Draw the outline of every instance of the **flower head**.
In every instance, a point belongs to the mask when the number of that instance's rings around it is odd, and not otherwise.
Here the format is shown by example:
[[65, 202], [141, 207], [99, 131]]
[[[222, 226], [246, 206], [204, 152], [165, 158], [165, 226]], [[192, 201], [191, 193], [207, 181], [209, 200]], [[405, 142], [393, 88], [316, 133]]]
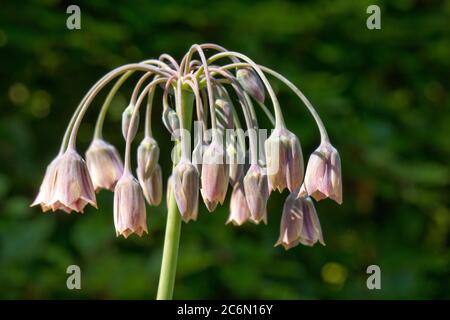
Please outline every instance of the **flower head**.
[[257, 164], [252, 164], [249, 169], [243, 180], [246, 199], [251, 215], [251, 221], [258, 224], [262, 221], [267, 224], [267, 203], [269, 195], [269, 190], [268, 185], [267, 176], [263, 169]]
[[342, 203], [342, 190], [341, 163], [339, 153], [329, 142], [323, 142], [311, 155], [309, 159], [305, 175], [304, 187], [307, 194], [318, 201], [328, 197], [340, 204]]
[[93, 184], [95, 191], [99, 191], [100, 189], [104, 189], [113, 191], [115, 185], [122, 175], [123, 171], [123, 165], [119, 154], [115, 147], [102, 139], [94, 139], [86, 152], [86, 162]]
[[269, 184], [272, 189], [277, 189], [281, 192], [286, 187], [292, 192], [298, 188], [302, 182], [304, 169], [302, 152], [298, 138], [291, 132], [284, 128], [280, 129], [276, 128], [265, 142], [265, 146]]
[[130, 234], [135, 233], [141, 237], [144, 232], [148, 234], [146, 219], [146, 212], [143, 194], [138, 182], [131, 174], [127, 173], [122, 176], [122, 177], [117, 183], [114, 192], [114, 223], [117, 236], [123, 235], [126, 239]]

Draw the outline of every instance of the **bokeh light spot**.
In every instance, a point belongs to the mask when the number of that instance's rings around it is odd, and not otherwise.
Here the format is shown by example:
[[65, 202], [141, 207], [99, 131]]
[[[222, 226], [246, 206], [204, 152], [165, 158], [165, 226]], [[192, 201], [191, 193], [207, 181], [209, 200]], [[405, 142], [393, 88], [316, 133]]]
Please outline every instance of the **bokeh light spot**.
[[327, 283], [337, 285], [342, 285], [344, 284], [346, 280], [348, 275], [348, 271], [346, 267], [340, 264], [334, 262], [330, 262], [326, 264], [323, 267], [321, 272], [323, 280]]
[[22, 105], [28, 99], [30, 94], [28, 89], [24, 84], [20, 83], [14, 83], [9, 89], [9, 98], [13, 104], [18, 105]]
[[42, 118], [46, 117], [49, 113], [51, 104], [51, 97], [46, 91], [40, 90], [36, 90], [38, 91], [33, 92], [31, 99], [30, 110], [31, 114], [38, 118]]

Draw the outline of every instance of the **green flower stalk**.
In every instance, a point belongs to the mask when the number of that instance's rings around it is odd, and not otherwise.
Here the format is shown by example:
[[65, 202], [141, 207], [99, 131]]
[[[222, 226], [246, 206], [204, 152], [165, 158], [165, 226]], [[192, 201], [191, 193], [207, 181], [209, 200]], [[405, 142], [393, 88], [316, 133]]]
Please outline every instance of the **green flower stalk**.
[[[160, 205], [163, 194], [163, 174], [160, 163], [160, 146], [165, 146], [168, 142], [159, 142], [153, 137], [152, 120], [155, 91], [162, 90], [162, 110], [155, 109], [174, 142], [172, 153], [172, 171], [168, 179], [166, 196], [168, 211], [157, 299], [172, 299], [175, 285], [179, 243], [183, 222], [201, 220], [199, 213], [199, 197], [200, 193], [207, 209], [212, 212], [225, 202], [227, 191], [231, 187], [230, 211], [226, 224], [240, 226], [249, 221], [258, 224], [276, 218], [266, 210], [271, 190], [289, 189], [290, 193], [285, 203], [280, 222], [280, 235], [276, 244], [288, 249], [300, 244], [311, 246], [318, 242], [324, 243], [319, 220], [312, 199], [318, 200], [330, 198], [341, 204], [342, 192], [341, 162], [338, 151], [332, 146], [325, 128], [316, 110], [302, 92], [286, 78], [272, 69], [258, 64], [244, 54], [227, 50], [221, 46], [206, 43], [193, 45], [179, 63], [168, 54], [162, 54], [159, 58], [123, 65], [107, 73], [90, 88], [73, 113], [62, 140], [58, 155], [48, 166], [38, 194], [32, 205], [39, 205], [43, 211], [83, 212], [87, 204], [97, 207], [95, 192], [106, 190], [114, 191], [114, 223], [117, 236], [153, 234], [147, 223], [146, 201], [151, 207]], [[287, 129], [281, 105], [267, 75], [272, 76], [286, 85], [304, 104], [317, 124], [320, 135], [320, 145], [310, 157], [304, 178], [302, 149], [297, 135]], [[117, 93], [133, 74], [140, 74], [122, 114], [121, 132], [125, 140], [125, 149], [122, 158], [117, 148], [103, 138], [103, 126], [111, 103]], [[76, 146], [78, 130], [87, 111], [98, 94], [110, 83], [113, 83], [99, 112], [92, 141], [86, 153], [86, 163], [77, 151]], [[262, 141], [258, 119], [260, 114], [266, 116], [273, 125], [272, 132], [266, 141]], [[140, 141], [133, 170], [132, 144], [140, 129], [139, 118], [144, 119], [144, 139]], [[141, 118], [141, 106], [146, 103], [145, 118]], [[192, 151], [192, 133], [198, 138]], [[205, 51], [216, 53], [206, 56]]]

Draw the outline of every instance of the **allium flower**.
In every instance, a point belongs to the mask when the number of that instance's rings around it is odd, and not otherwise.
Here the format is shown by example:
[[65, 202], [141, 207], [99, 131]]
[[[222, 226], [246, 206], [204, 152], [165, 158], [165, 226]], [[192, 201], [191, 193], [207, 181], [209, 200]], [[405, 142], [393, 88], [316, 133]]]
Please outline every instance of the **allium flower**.
[[300, 236], [300, 243], [309, 246], [313, 246], [317, 241], [324, 245], [325, 245], [323, 238], [320, 222], [313, 203], [310, 197], [305, 197], [303, 204], [303, 225]]
[[44, 183], [46, 184], [42, 198], [38, 200], [43, 208], [47, 209], [50, 208], [54, 211], [60, 209], [69, 213], [70, 211], [83, 212], [84, 208], [88, 203], [95, 207], [97, 207], [94, 189], [85, 161], [81, 157], [74, 149], [68, 149], [65, 153], [58, 157], [56, 162], [52, 163], [46, 175]]
[[297, 197], [297, 193], [290, 193], [290, 194], [285, 201], [281, 220], [280, 229], [280, 235], [278, 240], [275, 245], [276, 246], [281, 245], [287, 250], [294, 247], [300, 243], [300, 238], [303, 225], [303, 221], [304, 197]]
[[138, 169], [138, 179], [143, 191], [144, 196], [148, 203], [153, 206], [157, 206], [160, 204], [162, 197], [162, 171], [160, 165], [156, 164], [155, 168], [149, 177], [144, 178]]
[[198, 208], [199, 178], [197, 170], [193, 164], [186, 160], [181, 160], [176, 166], [173, 171], [171, 179], [171, 184], [175, 197], [178, 208], [182, 217], [183, 221], [188, 222], [197, 219]]
[[138, 166], [137, 170], [139, 175], [143, 178], [148, 179], [152, 174], [154, 170], [158, 163], [160, 150], [158, 144], [154, 138], [146, 136], [141, 142], [138, 148], [138, 154], [137, 158]]
[[236, 77], [239, 82], [246, 92], [256, 100], [261, 103], [263, 103], [265, 99], [265, 92], [264, 87], [259, 77], [255, 73], [255, 72], [250, 69], [246, 68], [242, 68], [237, 71]]
[[124, 173], [120, 180], [118, 181], [114, 191], [114, 223], [117, 236], [123, 235], [126, 239], [130, 234], [135, 233], [141, 237], [144, 232], [148, 234], [146, 219], [146, 212], [144, 198], [138, 181], [129, 173]]
[[310, 246], [314, 245], [318, 241], [323, 245], [325, 245], [323, 239], [322, 232], [317, 214], [311, 199], [308, 197], [302, 197], [297, 195], [297, 192], [291, 192], [285, 202], [280, 227], [280, 237], [274, 246], [282, 245], [287, 250], [298, 245], [300, 243]]
[[339, 153], [329, 142], [323, 142], [311, 155], [309, 159], [306, 171], [304, 184], [306, 193], [318, 201], [328, 197], [340, 204], [342, 203], [342, 190], [341, 163]]
[[210, 212], [213, 211], [218, 203], [222, 204], [225, 198], [228, 186], [229, 177], [228, 172], [228, 166], [225, 162], [224, 149], [222, 144], [213, 139], [212, 143], [206, 147], [203, 156], [203, 160], [201, 176], [201, 194]]
[[115, 147], [102, 139], [94, 139], [86, 152], [86, 162], [93, 184], [95, 191], [99, 191], [100, 189], [104, 189], [113, 191], [115, 185], [122, 175], [123, 171], [123, 165], [119, 154]]
[[58, 165], [61, 158], [61, 156], [58, 156], [49, 164], [47, 168], [38, 194], [34, 201], [31, 205], [32, 206], [40, 205], [43, 213], [53, 208], [52, 207], [51, 202], [55, 186]]
[[[289, 189], [291, 193], [284, 204], [280, 233], [277, 243], [288, 249], [300, 243], [311, 245], [323, 241], [320, 223], [310, 196], [318, 200], [328, 197], [342, 203], [342, 182], [339, 153], [329, 144], [328, 134], [317, 112], [301, 91], [285, 77], [240, 53], [209, 43], [192, 46], [179, 62], [166, 53], [157, 58], [119, 66], [102, 77], [86, 94], [71, 118], [61, 143], [60, 155], [48, 166], [38, 194], [32, 205], [40, 205], [44, 212], [59, 209], [69, 213], [73, 211], [81, 212], [88, 203], [96, 207], [95, 191], [114, 188], [114, 222], [117, 236], [127, 237], [133, 232], [140, 236], [147, 231], [145, 200], [151, 205], [159, 205], [162, 197], [162, 174], [159, 162], [159, 146], [152, 137], [152, 109], [156, 91], [162, 90], [162, 121], [176, 144], [171, 154], [175, 164], [167, 186], [167, 223], [158, 299], [170, 299], [173, 291], [181, 221], [197, 220], [199, 191], [209, 211], [214, 211], [219, 203], [224, 204], [229, 182], [233, 187], [227, 224], [241, 225], [248, 220], [257, 224], [261, 222], [267, 223], [267, 203], [271, 191]], [[281, 81], [298, 96], [312, 115], [318, 127], [322, 144], [310, 157], [304, 182], [303, 156], [299, 140], [295, 134], [287, 130], [282, 108], [267, 74]], [[102, 130], [111, 101], [131, 75], [142, 73], [132, 91], [129, 104], [122, 113], [122, 133], [125, 139], [124, 165], [115, 147], [102, 140]], [[114, 82], [99, 112], [93, 141], [86, 153], [87, 165], [75, 150], [78, 130], [94, 98], [112, 81]], [[139, 116], [145, 103], [144, 139], [139, 145], [137, 155], [137, 180], [131, 175], [133, 142], [139, 128]], [[259, 117], [264, 114], [275, 128], [261, 149]], [[213, 141], [207, 146], [209, 129], [213, 129]], [[200, 134], [193, 132], [199, 139], [192, 139], [192, 129], [201, 128]], [[264, 104], [266, 91], [271, 103]], [[198, 142], [192, 152], [191, 140]], [[192, 123], [194, 115], [199, 123]], [[255, 99], [260, 108], [255, 109]], [[265, 157], [261, 154], [265, 148]]]
[[269, 195], [269, 190], [268, 185], [267, 176], [263, 169], [257, 164], [252, 164], [244, 178], [244, 188], [248, 206], [251, 214], [251, 221], [258, 224], [262, 221], [267, 224], [267, 202]]
[[230, 201], [230, 210], [229, 217], [226, 224], [232, 223], [234, 225], [239, 226], [246, 222], [250, 217], [250, 213], [245, 195], [244, 187], [241, 182], [236, 182], [233, 188]]
[[275, 128], [265, 143], [265, 147], [269, 185], [272, 190], [277, 188], [280, 192], [287, 187], [292, 192], [300, 187], [303, 177], [304, 167], [303, 162], [303, 158], [299, 140], [293, 133], [284, 128], [279, 129]]

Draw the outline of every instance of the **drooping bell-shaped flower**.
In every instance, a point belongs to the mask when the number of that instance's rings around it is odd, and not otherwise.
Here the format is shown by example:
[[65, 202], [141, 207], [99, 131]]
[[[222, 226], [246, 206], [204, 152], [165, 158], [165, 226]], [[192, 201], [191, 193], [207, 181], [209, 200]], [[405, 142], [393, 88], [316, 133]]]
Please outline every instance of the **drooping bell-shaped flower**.
[[173, 191], [178, 208], [182, 217], [183, 221], [188, 222], [192, 220], [196, 221], [198, 212], [199, 177], [197, 170], [191, 162], [183, 158], [174, 168], [171, 178], [171, 187]]
[[153, 206], [157, 206], [160, 204], [162, 197], [162, 171], [160, 165], [157, 163], [150, 176], [146, 178], [142, 176], [142, 174], [138, 169], [138, 174], [137, 172], [139, 182], [143, 191], [144, 196], [148, 203]]
[[[122, 133], [125, 140], [127, 139], [127, 135], [131, 124], [132, 115], [134, 111], [135, 107], [131, 104], [123, 111], [122, 116]], [[133, 140], [136, 135], [139, 125], [139, 113], [137, 113], [131, 128], [131, 140]]]
[[264, 86], [259, 77], [254, 71], [249, 68], [242, 68], [237, 71], [236, 75], [237, 79], [244, 90], [251, 96], [260, 103], [264, 103], [265, 97], [265, 91]]
[[263, 169], [257, 164], [252, 164], [246, 174], [243, 181], [246, 200], [251, 214], [251, 221], [258, 224], [262, 221], [267, 224], [267, 203], [269, 195], [269, 190], [267, 176]]
[[138, 148], [138, 154], [137, 158], [138, 168], [137, 166], [138, 175], [145, 179], [149, 179], [158, 163], [160, 150], [157, 142], [154, 138], [150, 137], [145, 137], [141, 142]]
[[314, 245], [318, 241], [323, 245], [325, 245], [319, 220], [314, 206], [312, 200], [308, 197], [298, 196], [297, 192], [292, 192], [287, 198], [284, 205], [283, 210], [280, 227], [280, 237], [274, 246], [282, 245], [287, 250], [298, 245], [300, 243], [310, 246]]
[[55, 164], [57, 166], [51, 170], [57, 170], [54, 172], [50, 173], [54, 180], [50, 199], [46, 206], [51, 208], [53, 211], [60, 209], [69, 213], [70, 211], [83, 212], [84, 208], [88, 203], [97, 208], [96, 199], [94, 189], [88, 169], [85, 162], [79, 154], [74, 149], [70, 148], [60, 156]]
[[303, 226], [301, 230], [300, 239], [300, 243], [309, 246], [313, 246], [317, 242], [322, 243], [320, 244], [325, 245], [323, 238], [322, 231], [319, 219], [315, 208], [311, 198], [305, 197], [303, 203]]
[[51, 202], [55, 186], [57, 173], [57, 169], [61, 158], [61, 156], [58, 156], [48, 165], [42, 182], [40, 188], [39, 192], [33, 203], [30, 205], [33, 206], [40, 205], [43, 212], [45, 212], [52, 209]]
[[280, 226], [280, 235], [278, 240], [275, 245], [276, 246], [281, 245], [287, 250], [298, 245], [300, 242], [301, 231], [303, 226], [303, 215], [304, 205], [303, 203], [305, 198], [296, 196], [298, 195], [294, 192], [287, 197], [284, 204]]
[[296, 135], [284, 128], [275, 128], [270, 136], [265, 142], [265, 149], [267, 165], [267, 172], [269, 181], [269, 185], [272, 190], [276, 189], [281, 192], [286, 187], [292, 192], [300, 187], [303, 178], [304, 168], [302, 152], [299, 140]]
[[209, 212], [213, 211], [218, 203], [222, 204], [225, 198], [228, 186], [229, 177], [228, 172], [228, 166], [225, 162], [225, 153], [222, 142], [221, 144], [218, 139], [213, 139], [212, 143], [206, 147], [203, 155], [203, 159], [201, 177], [201, 193], [205, 203], [207, 205]]
[[322, 142], [318, 148], [312, 153], [309, 159], [305, 175], [304, 187], [308, 195], [318, 201], [325, 198], [330, 198], [342, 205], [342, 190], [341, 163], [339, 153], [329, 142]]
[[129, 173], [124, 173], [124, 174], [117, 183], [114, 192], [114, 223], [117, 236], [123, 235], [126, 239], [130, 234], [135, 233], [140, 237], [144, 232], [148, 234], [146, 218], [146, 209], [143, 194], [138, 181]]
[[86, 152], [86, 162], [92, 181], [95, 191], [99, 191], [100, 189], [104, 189], [112, 191], [114, 190], [115, 185], [122, 175], [123, 171], [123, 164], [117, 149], [109, 143], [101, 139], [94, 139]]
[[246, 222], [250, 217], [250, 211], [248, 207], [247, 200], [246, 200], [244, 188], [241, 182], [236, 182], [234, 185], [230, 201], [230, 211], [228, 219], [226, 224], [232, 223], [234, 225], [239, 226]]

